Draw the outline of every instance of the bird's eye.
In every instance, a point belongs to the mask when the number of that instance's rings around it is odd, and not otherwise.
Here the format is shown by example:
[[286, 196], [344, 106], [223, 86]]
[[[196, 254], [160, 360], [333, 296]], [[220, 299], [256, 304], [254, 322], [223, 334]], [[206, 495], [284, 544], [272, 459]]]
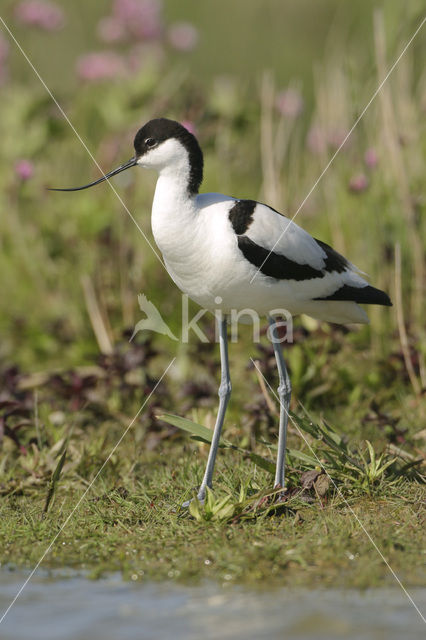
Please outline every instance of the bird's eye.
[[156, 140], [153, 138], [147, 138], [145, 141], [145, 145], [148, 147], [152, 147], [156, 145]]

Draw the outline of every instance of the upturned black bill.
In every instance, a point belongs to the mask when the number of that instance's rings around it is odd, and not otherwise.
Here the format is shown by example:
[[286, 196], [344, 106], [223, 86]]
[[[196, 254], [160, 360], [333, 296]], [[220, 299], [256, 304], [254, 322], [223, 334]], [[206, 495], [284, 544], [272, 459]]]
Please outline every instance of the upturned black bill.
[[51, 188], [48, 190], [59, 191], [76, 191], [83, 190], [96, 185], [100, 183], [137, 164], [137, 158], [133, 157], [127, 162], [117, 168], [106, 174], [97, 180], [83, 186], [72, 188]]

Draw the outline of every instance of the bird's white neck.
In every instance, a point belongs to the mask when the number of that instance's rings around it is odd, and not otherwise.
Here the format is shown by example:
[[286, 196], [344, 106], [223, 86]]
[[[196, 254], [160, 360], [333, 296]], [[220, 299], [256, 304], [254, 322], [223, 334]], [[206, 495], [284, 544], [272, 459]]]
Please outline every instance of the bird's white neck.
[[156, 186], [153, 203], [153, 212], [161, 212], [165, 214], [178, 216], [187, 209], [193, 209], [196, 196], [191, 195], [188, 190], [189, 171], [189, 167], [184, 165], [178, 167], [174, 165], [173, 169], [166, 167], [160, 171]]
[[161, 251], [167, 253], [168, 248], [176, 243], [181, 236], [183, 230], [191, 231], [196, 214], [196, 196], [189, 194], [187, 186], [188, 185], [189, 167], [175, 165], [172, 170], [166, 167], [160, 171], [156, 186], [152, 209], [152, 229], [155, 240]]

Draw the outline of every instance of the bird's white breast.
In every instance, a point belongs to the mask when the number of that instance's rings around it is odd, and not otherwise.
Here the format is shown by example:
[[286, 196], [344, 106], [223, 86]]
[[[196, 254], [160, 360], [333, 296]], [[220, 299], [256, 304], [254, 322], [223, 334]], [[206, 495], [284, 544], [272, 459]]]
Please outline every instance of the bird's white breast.
[[236, 252], [236, 237], [230, 233], [228, 215], [230, 207], [234, 200], [218, 194], [205, 194], [192, 199], [180, 199], [170, 185], [162, 184], [160, 176], [157, 186], [152, 209], [152, 229], [155, 240], [163, 256], [169, 274], [180, 289], [195, 301], [209, 309], [218, 308], [215, 298], [225, 292], [232, 275]]

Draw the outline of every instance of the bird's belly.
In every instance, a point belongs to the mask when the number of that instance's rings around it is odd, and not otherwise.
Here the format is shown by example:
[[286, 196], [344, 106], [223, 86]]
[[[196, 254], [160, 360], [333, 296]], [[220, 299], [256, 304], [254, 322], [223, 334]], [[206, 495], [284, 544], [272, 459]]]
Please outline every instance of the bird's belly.
[[293, 314], [299, 313], [298, 297], [294, 292], [292, 284], [278, 281], [272, 278], [266, 277], [239, 255], [238, 246], [227, 253], [222, 246], [220, 252], [212, 252], [211, 247], [206, 246], [196, 257], [193, 253], [187, 255], [186, 259], [176, 259], [167, 252], [163, 252], [166, 267], [171, 277], [180, 290], [201, 306], [211, 311], [220, 310], [225, 313], [238, 312], [248, 309], [262, 315], [266, 314], [275, 309], [286, 310]]

